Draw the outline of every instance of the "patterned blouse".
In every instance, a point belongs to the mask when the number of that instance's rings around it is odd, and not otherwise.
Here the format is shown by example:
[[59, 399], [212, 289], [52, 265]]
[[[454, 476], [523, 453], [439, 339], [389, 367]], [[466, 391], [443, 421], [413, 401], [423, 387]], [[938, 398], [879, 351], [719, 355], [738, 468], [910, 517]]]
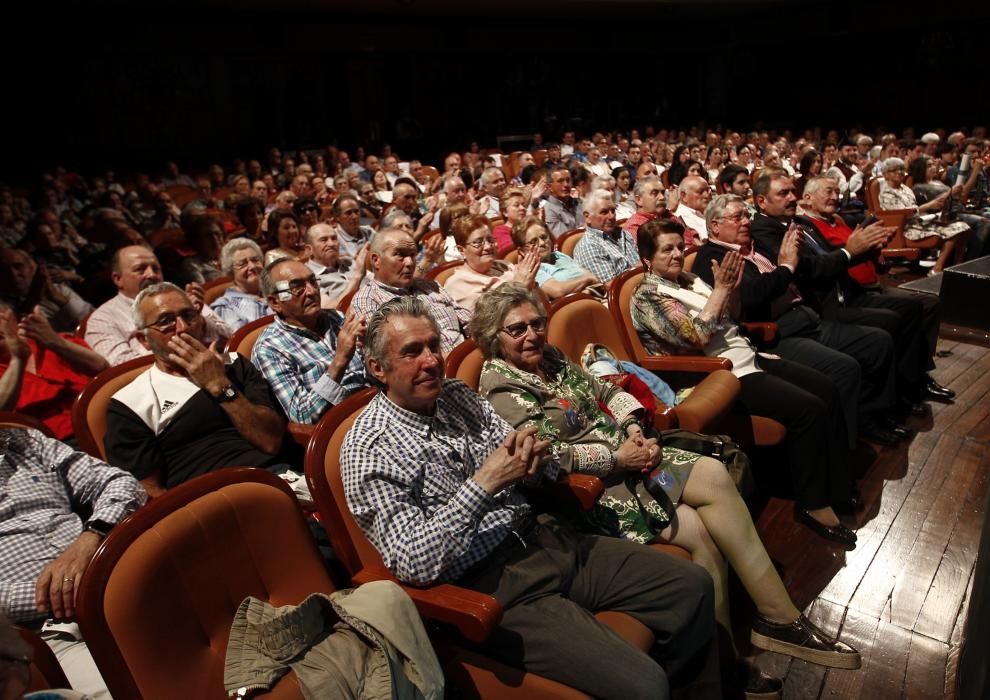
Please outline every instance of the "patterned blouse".
[[[961, 221], [957, 221], [946, 224], [939, 224], [936, 220], [926, 223], [917, 214], [906, 221], [903, 234], [907, 240], [919, 240], [927, 237], [938, 236], [944, 239], [948, 239], [969, 230], [969, 225]], [[883, 210], [912, 209], [917, 210], [918, 205], [916, 197], [912, 189], [903, 184], [898, 188], [891, 187], [886, 180], [880, 180], [879, 203]]]

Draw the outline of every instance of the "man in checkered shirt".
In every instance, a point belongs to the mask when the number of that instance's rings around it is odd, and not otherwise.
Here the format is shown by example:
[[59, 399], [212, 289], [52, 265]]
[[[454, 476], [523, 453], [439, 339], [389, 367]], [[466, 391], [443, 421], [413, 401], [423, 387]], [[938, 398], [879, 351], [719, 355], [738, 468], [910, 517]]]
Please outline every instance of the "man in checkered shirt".
[[[546, 514], [536, 518], [515, 483], [556, 477], [558, 466], [546, 458], [549, 442], [536, 440], [534, 430], [513, 431], [485, 399], [458, 380], [444, 380], [440, 330], [422, 299], [402, 297], [386, 303], [369, 318], [364, 351], [369, 373], [385, 387], [355, 422], [341, 448], [342, 475], [348, 507], [391, 571], [402, 581], [416, 585], [450, 582], [494, 596], [503, 608], [502, 620], [485, 643], [486, 653], [514, 667], [545, 676], [597, 697], [668, 697], [670, 685], [688, 686], [700, 696], [720, 697], [716, 654], [712, 642], [714, 627], [712, 580], [700, 567], [626, 540], [577, 534]], [[588, 613], [603, 610], [624, 611], [653, 630], [663, 667], [609, 630]]]
[[574, 259], [582, 267], [590, 271], [602, 282], [606, 284], [621, 273], [640, 265], [637, 244], [630, 233], [619, 228], [616, 222], [616, 208], [611, 194], [606, 190], [596, 190], [587, 196], [583, 204], [583, 212], [586, 230], [574, 248]]
[[[34, 628], [52, 648], [73, 688], [96, 698], [110, 698], [103, 681], [74, 622], [75, 602], [83, 572], [108, 531], [147, 499], [143, 488], [133, 476], [30, 429], [0, 429], [0, 612], [19, 624]], [[86, 521], [77, 513], [81, 507], [92, 511]]]

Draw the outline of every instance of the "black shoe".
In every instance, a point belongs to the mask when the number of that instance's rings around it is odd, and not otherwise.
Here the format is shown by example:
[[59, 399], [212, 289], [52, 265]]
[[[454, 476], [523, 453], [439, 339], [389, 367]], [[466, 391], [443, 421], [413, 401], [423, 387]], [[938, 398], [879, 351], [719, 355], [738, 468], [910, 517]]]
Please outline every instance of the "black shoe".
[[759, 614], [754, 621], [751, 636], [751, 643], [759, 648], [787, 655], [823, 666], [846, 669], [857, 669], [861, 667], [860, 653], [845, 643], [831, 637], [815, 626], [802, 614], [795, 622], [788, 624], [776, 624]]
[[948, 403], [954, 402], [956, 395], [954, 391], [937, 383], [931, 376], [927, 376], [924, 389], [924, 394], [925, 398]]
[[899, 413], [906, 415], [920, 416], [927, 415], [928, 410], [925, 404], [919, 401], [920, 402], [909, 402], [899, 403], [896, 409]]
[[891, 447], [899, 445], [900, 440], [899, 436], [892, 432], [884, 428], [874, 421], [869, 421], [860, 425], [858, 431], [859, 437], [870, 442]]
[[738, 693], [741, 690], [747, 700], [773, 700], [781, 697], [783, 682], [778, 678], [765, 673], [755, 665], [744, 659], [740, 658], [736, 662], [736, 673], [735, 684]]
[[878, 421], [882, 428], [889, 431], [902, 440], [909, 439], [915, 435], [913, 431], [905, 426], [900, 424], [892, 418], [888, 417], [883, 417]]
[[821, 523], [814, 518], [804, 509], [795, 509], [795, 520], [800, 523], [804, 524], [817, 534], [822, 537], [838, 544], [850, 550], [855, 548], [857, 541], [856, 533], [841, 523], [835, 526], [828, 526]]

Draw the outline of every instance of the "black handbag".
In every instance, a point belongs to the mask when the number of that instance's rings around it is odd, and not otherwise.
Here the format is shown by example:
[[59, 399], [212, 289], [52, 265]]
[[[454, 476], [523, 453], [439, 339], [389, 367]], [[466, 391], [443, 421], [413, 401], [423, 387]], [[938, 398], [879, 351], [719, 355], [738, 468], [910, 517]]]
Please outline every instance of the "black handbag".
[[754, 489], [751, 461], [742, 449], [728, 435], [710, 435], [679, 429], [673, 429], [662, 432], [662, 444], [718, 459], [725, 465], [741, 496], [745, 499], [751, 495]]

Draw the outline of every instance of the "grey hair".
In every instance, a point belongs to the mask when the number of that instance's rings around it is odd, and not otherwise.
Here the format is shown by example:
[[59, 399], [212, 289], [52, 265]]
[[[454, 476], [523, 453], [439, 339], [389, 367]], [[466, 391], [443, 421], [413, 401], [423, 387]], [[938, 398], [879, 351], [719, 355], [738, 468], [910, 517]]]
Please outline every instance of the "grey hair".
[[401, 218], [409, 219], [411, 225], [412, 221], [411, 217], [406, 213], [400, 209], [393, 207], [383, 216], [380, 222], [380, 229], [382, 230], [392, 228], [396, 228], [396, 221]]
[[905, 161], [899, 158], [893, 157], [885, 160], [882, 169], [882, 173], [885, 174], [890, 171], [896, 169], [906, 169], [906, 165]]
[[503, 174], [499, 168], [493, 166], [485, 169], [482, 173], [480, 179], [481, 185], [487, 187], [495, 178], [497, 174]]
[[873, 146], [873, 140], [870, 136], [866, 135], [861, 135], [857, 137], [856, 142], [857, 145], [868, 145]]
[[505, 283], [481, 295], [476, 304], [474, 314], [470, 323], [469, 332], [474, 341], [486, 359], [499, 358], [503, 357], [502, 345], [499, 334], [505, 318], [511, 310], [525, 304], [531, 304], [541, 315], [546, 316], [546, 311], [541, 300], [531, 291], [516, 283]]
[[382, 227], [371, 239], [369, 243], [369, 251], [381, 256], [385, 252], [387, 240], [394, 235], [398, 235], [412, 238], [411, 234], [401, 229], [395, 228], [388, 228]]
[[721, 194], [715, 196], [706, 208], [705, 215], [706, 226], [711, 233], [711, 223], [715, 220], [721, 218], [725, 210], [730, 203], [737, 202], [741, 203], [745, 205], [745, 200], [740, 196], [733, 194]]
[[259, 259], [263, 259], [263, 254], [257, 243], [245, 237], [239, 237], [231, 240], [226, 243], [221, 250], [220, 255], [220, 259], [221, 269], [224, 275], [231, 276], [233, 272], [233, 259], [235, 254], [241, 250], [250, 249], [258, 255]]
[[661, 190], [663, 189], [661, 181], [659, 177], [651, 175], [638, 179], [633, 189], [634, 197], [642, 197], [652, 185], [659, 185]]
[[425, 318], [430, 322], [436, 332], [440, 334], [440, 327], [426, 303], [418, 297], [409, 295], [396, 297], [390, 300], [374, 311], [368, 319], [363, 350], [366, 362], [372, 358], [380, 364], [383, 369], [390, 369], [387, 359], [387, 335], [384, 328], [391, 317], [404, 317]]
[[275, 283], [272, 278], [274, 269], [283, 264], [289, 262], [296, 262], [296, 258], [287, 257], [279, 257], [267, 264], [261, 272], [260, 276], [261, 296], [266, 299], [276, 294]]
[[583, 213], [591, 213], [592, 209], [596, 202], [603, 201], [614, 202], [612, 193], [603, 189], [598, 189], [590, 192], [583, 201], [582, 208]]
[[155, 297], [165, 293], [175, 292], [181, 295], [191, 305], [191, 301], [185, 291], [174, 284], [170, 282], [161, 282], [149, 286], [141, 290], [134, 299], [131, 310], [132, 314], [132, 318], [136, 330], [145, 330], [147, 327], [141, 311], [141, 305], [145, 299]]
[[698, 176], [688, 175], [682, 179], [678, 186], [679, 194], [683, 196], [687, 191], [686, 187], [693, 177], [694, 178], [701, 180], [705, 187], [709, 186], [707, 182], [702, 178]]
[[594, 190], [605, 189], [605, 185], [615, 185], [617, 180], [609, 174], [608, 176], [597, 176], [592, 180], [591, 189]]
[[813, 194], [819, 190], [824, 185], [825, 181], [830, 181], [838, 185], [836, 178], [829, 177], [824, 175], [820, 175], [809, 178], [804, 187], [804, 194]]

